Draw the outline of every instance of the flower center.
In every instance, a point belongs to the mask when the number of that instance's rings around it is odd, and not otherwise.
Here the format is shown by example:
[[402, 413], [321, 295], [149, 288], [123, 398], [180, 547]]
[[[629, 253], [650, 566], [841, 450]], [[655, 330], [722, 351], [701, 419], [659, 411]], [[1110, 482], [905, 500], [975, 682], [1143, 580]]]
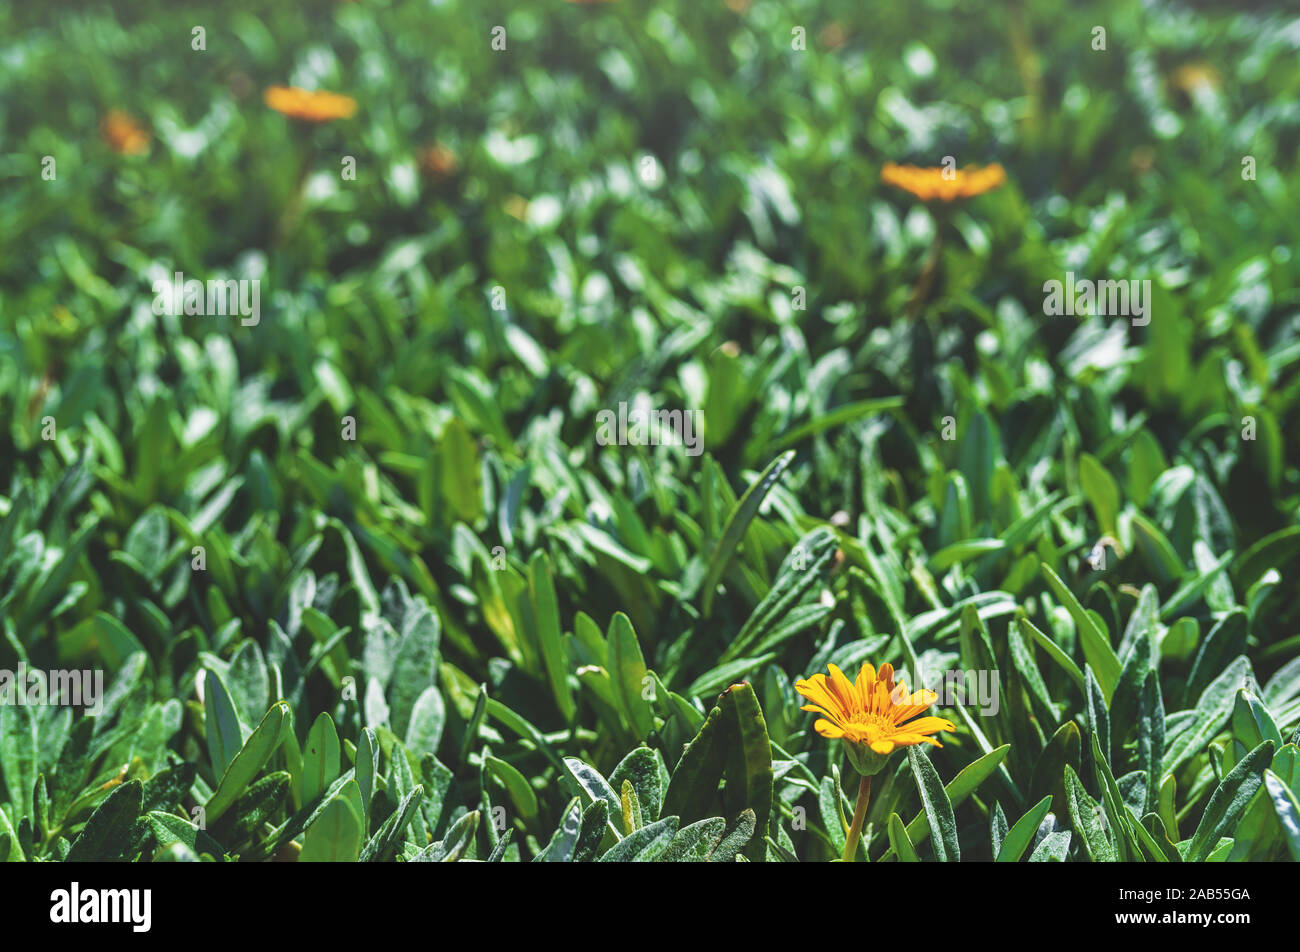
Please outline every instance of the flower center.
[[852, 715], [849, 722], [856, 725], [873, 725], [884, 731], [892, 732], [895, 726], [892, 720], [887, 716], [877, 713], [858, 712]]

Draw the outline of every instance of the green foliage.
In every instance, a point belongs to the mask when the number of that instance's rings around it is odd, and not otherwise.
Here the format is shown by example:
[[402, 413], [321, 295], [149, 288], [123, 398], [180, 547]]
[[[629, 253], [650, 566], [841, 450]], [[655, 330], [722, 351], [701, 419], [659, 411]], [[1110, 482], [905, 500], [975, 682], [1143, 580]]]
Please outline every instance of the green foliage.
[[[1037, 0], [961, 15], [949, 0], [887, 5], [833, 1], [261, 4], [228, 0], [203, 52], [190, 48], [191, 12], [146, 0], [51, 13], [49, 4], [0, 0], [0, 235], [0, 671], [85, 669], [105, 674], [100, 705], [0, 703], [0, 861], [757, 862], [842, 857], [858, 781], [840, 743], [817, 735], [794, 684], [822, 670], [890, 662], [909, 679], [970, 671], [982, 687], [931, 711], [956, 723], [939, 746], [896, 753], [875, 778], [857, 856], [879, 862], [1300, 860], [1300, 450], [1300, 217], [1298, 62], [1281, 14], [1105, 1], [1101, 11]], [[886, 161], [936, 166], [951, 152], [961, 165], [1000, 161], [1007, 183], [967, 202], [925, 205], [879, 180]], [[1114, 315], [1046, 316], [1043, 283], [1066, 275], [1151, 281], [1149, 324]], [[156, 313], [154, 281], [258, 277], [261, 320]], [[601, 442], [602, 415], [625, 405], [697, 413], [699, 447]], [[329, 88], [357, 99], [355, 118], [308, 126], [264, 105], [265, 85]], [[150, 136], [146, 152], [122, 155], [101, 134], [110, 108], [132, 113]], [[1089, 48], [1095, 21], [1110, 23], [1110, 50]], [[496, 24], [507, 24], [508, 52], [490, 47]]]

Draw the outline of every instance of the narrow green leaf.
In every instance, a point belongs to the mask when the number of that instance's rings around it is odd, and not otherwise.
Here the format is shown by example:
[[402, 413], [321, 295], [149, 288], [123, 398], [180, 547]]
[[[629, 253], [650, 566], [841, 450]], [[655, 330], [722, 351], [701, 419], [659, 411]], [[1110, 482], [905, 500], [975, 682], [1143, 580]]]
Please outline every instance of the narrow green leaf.
[[1065, 769], [1066, 792], [1072, 828], [1083, 841], [1086, 852], [1093, 862], [1115, 862], [1116, 850], [1108, 836], [1102, 818], [1105, 814], [1087, 793], [1074, 770], [1068, 765]]
[[544, 552], [538, 551], [529, 562], [529, 589], [540, 652], [553, 695], [565, 722], [571, 722], [576, 712], [576, 705], [568, 678], [569, 672], [568, 656], [562, 637], [560, 618], [549, 558]]
[[314, 722], [308, 734], [303, 755], [303, 771], [300, 795], [300, 803], [312, 803], [326, 790], [340, 774], [341, 750], [335, 726], [328, 713], [322, 712]]
[[917, 786], [929, 824], [929, 830], [939, 832], [932, 840], [936, 859], [941, 862], [960, 862], [960, 852], [953, 806], [931, 761], [915, 747], [908, 747], [908, 754]]
[[738, 501], [728, 517], [721, 534], [711, 553], [702, 585], [702, 613], [705, 618], [709, 618], [716, 589], [733, 554], [743, 538], [766, 496], [795, 456], [795, 452], [791, 450], [782, 454], [770, 463]]
[[1003, 840], [1001, 847], [996, 856], [996, 862], [1018, 862], [1021, 857], [1032, 842], [1039, 827], [1051, 807], [1052, 798], [1049, 794], [1032, 807], [1012, 826]]
[[891, 813], [888, 820], [888, 837], [895, 853], [901, 862], [912, 863], [919, 862], [919, 858], [913, 845], [908, 837], [900, 817], [897, 813]]
[[1205, 861], [1219, 844], [1221, 838], [1228, 836], [1248, 804], [1263, 784], [1263, 772], [1272, 761], [1275, 747], [1272, 741], [1265, 741], [1248, 753], [1222, 780], [1212, 795], [1185, 855], [1188, 862]]
[[208, 825], [213, 824], [238, 797], [262, 768], [281, 743], [289, 722], [290, 710], [286, 702], [280, 701], [273, 705], [246, 743], [238, 750], [224, 773], [216, 790], [205, 806]]
[[1119, 679], [1122, 667], [1107, 636], [1051, 567], [1043, 562], [1041, 571], [1053, 592], [1074, 620], [1088, 665], [1092, 667], [1108, 704]]

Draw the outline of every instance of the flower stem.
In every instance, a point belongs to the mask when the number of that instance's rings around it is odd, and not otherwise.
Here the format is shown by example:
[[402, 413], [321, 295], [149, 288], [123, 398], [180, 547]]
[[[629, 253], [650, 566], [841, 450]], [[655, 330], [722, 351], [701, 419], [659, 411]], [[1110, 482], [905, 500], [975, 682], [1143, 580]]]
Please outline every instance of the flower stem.
[[906, 307], [906, 313], [909, 318], [917, 317], [930, 291], [939, 268], [943, 241], [943, 227], [946, 219], [936, 216], [934, 237], [916, 284], [913, 289]]
[[866, 815], [870, 798], [871, 776], [863, 775], [860, 782], [854, 816], [847, 837], [843, 857], [844, 862], [855, 862], [858, 843]]

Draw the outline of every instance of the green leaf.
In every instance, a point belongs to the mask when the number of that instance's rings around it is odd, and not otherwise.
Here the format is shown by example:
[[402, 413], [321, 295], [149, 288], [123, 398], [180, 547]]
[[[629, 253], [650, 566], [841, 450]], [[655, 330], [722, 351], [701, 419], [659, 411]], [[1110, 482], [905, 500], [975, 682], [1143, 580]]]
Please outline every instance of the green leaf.
[[906, 862], [910, 863], [919, 862], [919, 858], [913, 845], [908, 837], [900, 817], [897, 813], [891, 813], [888, 820], [888, 837], [894, 852], [901, 862]]
[[933, 765], [928, 758], [914, 746], [908, 748], [908, 757], [931, 831], [938, 831], [938, 836], [932, 838], [936, 859], [940, 862], [960, 862], [960, 849], [957, 838], [957, 830], [952, 803]]
[[1263, 772], [1272, 761], [1275, 747], [1272, 741], [1265, 741], [1251, 751], [1223, 778], [1212, 795], [1185, 854], [1186, 860], [1190, 862], [1205, 861], [1219, 844], [1220, 839], [1229, 834], [1251, 800], [1263, 784]]
[[[0, 698], [0, 776], [20, 817], [32, 815], [34, 805], [33, 796], [36, 779], [39, 748], [39, 733], [36, 709], [25, 703], [10, 703], [10, 698]], [[24, 686], [6, 688], [11, 691], [24, 690]]]
[[1046, 652], [1070, 677], [1076, 684], [1081, 692], [1086, 692], [1085, 676], [1068, 654], [1047, 635], [1041, 631], [1023, 616], [1018, 619], [1022, 632], [1042, 647]]
[[1138, 741], [1137, 746], [1138, 768], [1147, 775], [1147, 793], [1144, 814], [1154, 812], [1158, 803], [1159, 780], [1162, 775], [1162, 765], [1165, 747], [1166, 716], [1160, 691], [1160, 683], [1157, 671], [1149, 669], [1142, 686], [1138, 719]]
[[1108, 638], [1091, 615], [1087, 612], [1060, 578], [1047, 564], [1043, 563], [1041, 567], [1042, 573], [1056, 597], [1067, 610], [1074, 621], [1081, 641], [1085, 659], [1095, 672], [1108, 705], [1121, 675], [1121, 665]]
[[577, 711], [568, 679], [569, 672], [568, 657], [562, 638], [559, 612], [549, 559], [544, 552], [535, 553], [529, 564], [529, 589], [541, 655], [553, 695], [565, 722], [571, 722]]
[[1071, 835], [1069, 831], [1054, 831], [1043, 838], [1029, 858], [1028, 862], [1064, 862], [1067, 858], [1071, 840]]
[[436, 753], [446, 724], [446, 711], [441, 693], [437, 687], [431, 686], [425, 689], [416, 700], [411, 712], [404, 742], [406, 747], [415, 754]]
[[1266, 740], [1271, 741], [1279, 750], [1283, 745], [1283, 739], [1271, 715], [1259, 698], [1249, 691], [1243, 689], [1237, 692], [1231, 723], [1231, 730], [1233, 735], [1235, 755], [1237, 759]]
[[66, 858], [67, 862], [113, 862], [132, 859], [130, 852], [139, 835], [135, 825], [140, 818], [143, 799], [143, 786], [138, 780], [130, 780], [116, 787], [92, 814], [73, 843]]
[[1078, 466], [1080, 483], [1085, 497], [1091, 506], [1103, 535], [1118, 536], [1117, 520], [1120, 504], [1120, 496], [1117, 484], [1112, 476], [1093, 455], [1085, 452], [1080, 454]]
[[712, 817], [693, 823], [677, 832], [669, 846], [659, 858], [660, 862], [706, 862], [713, 850], [722, 840], [726, 830], [726, 820], [721, 817]]
[[1235, 707], [1237, 691], [1244, 685], [1251, 669], [1250, 662], [1243, 656], [1235, 659], [1204, 691], [1198, 701], [1189, 727], [1172, 736], [1167, 735], [1167, 743], [1164, 759], [1164, 778], [1170, 778], [1184, 762], [1202, 751], [1212, 738], [1226, 726]]
[[306, 830], [297, 862], [355, 862], [358, 857], [362, 839], [361, 821], [353, 805], [345, 797], [335, 797], [330, 800], [317, 818]]
[[1237, 583], [1242, 591], [1246, 590], [1270, 569], [1281, 569], [1300, 553], [1300, 526], [1294, 525], [1279, 530], [1261, 539], [1236, 558], [1233, 569]]
[[679, 827], [679, 817], [670, 816], [637, 830], [625, 837], [613, 846], [600, 858], [599, 862], [648, 862], [657, 859], [669, 846]]
[[425, 606], [410, 615], [404, 625], [388, 688], [391, 727], [397, 735], [405, 737], [413, 708], [425, 691], [434, 685], [439, 659], [441, 625], [437, 615]]
[[1102, 800], [1110, 831], [1114, 838], [1117, 859], [1122, 863], [1142, 857], [1136, 818], [1128, 807], [1115, 779], [1108, 759], [1102, 751], [1099, 737], [1093, 732], [1089, 738], [1094, 770], [1094, 777], [1101, 788]]
[[415, 856], [411, 862], [458, 862], [471, 845], [481, 816], [480, 811], [471, 811], [460, 818], [448, 831], [443, 840], [430, 845]]
[[617, 838], [622, 838], [622, 833], [614, 817], [621, 817], [621, 800], [603, 776], [594, 768], [577, 758], [569, 757], [564, 759], [565, 768], [591, 801], [603, 801], [608, 808], [607, 821], [609, 828]]
[[[378, 778], [379, 753], [375, 731], [368, 727], [362, 730], [358, 743], [355, 757], [354, 778], [357, 783], [362, 807], [361, 818], [363, 822], [363, 833], [368, 829], [368, 819], [370, 812], [373, 794]], [[304, 798], [303, 803], [312, 802]]]
[[621, 790], [623, 783], [630, 782], [635, 791], [641, 811], [647, 822], [652, 822], [660, 818], [663, 799], [666, 791], [662, 779], [667, 774], [658, 751], [644, 746], [635, 748], [617, 765], [610, 775], [609, 782], [611, 789]]
[[246, 734], [226, 687], [218, 673], [209, 667], [204, 673], [205, 735], [214, 776], [220, 777], [227, 769], [243, 745]]
[[607, 636], [610, 659], [609, 669], [616, 695], [619, 699], [624, 713], [638, 741], [646, 739], [653, 728], [653, 713], [649, 702], [643, 695], [645, 690], [647, 673], [643, 655], [631, 622], [625, 614], [618, 612], [613, 616]]
[[[959, 806], [991, 775], [1000, 767], [1010, 750], [1010, 745], [1003, 745], [966, 766], [943, 788], [954, 809]], [[930, 836], [931, 830], [928, 814], [923, 809], [906, 825], [906, 831], [913, 844], [920, 844]], [[892, 848], [883, 855], [888, 856], [892, 852]]]
[[26, 858], [20, 846], [18, 837], [4, 809], [0, 808], [0, 862], [25, 862]]
[[[783, 562], [771, 587], [719, 659], [720, 664], [751, 653], [751, 648], [760, 653], [773, 645], [777, 635], [792, 633], [779, 631], [780, 623], [819, 589], [833, 566], [838, 544], [835, 534], [823, 525], [809, 532], [798, 542]], [[816, 620], [813, 615], [808, 621]]]
[[572, 861], [582, 828], [583, 813], [580, 798], [574, 797], [563, 810], [561, 823], [543, 851], [533, 859], [538, 862], [567, 862]]
[[766, 496], [795, 456], [795, 452], [791, 450], [782, 454], [770, 463], [738, 501], [728, 516], [722, 532], [711, 552], [702, 587], [701, 609], [704, 617], [709, 618], [716, 590], [728, 563], [744, 536]]
[[308, 734], [303, 755], [303, 769], [300, 792], [300, 803], [312, 803], [326, 791], [340, 773], [341, 750], [335, 726], [328, 713], [322, 712], [316, 719]]
[[362, 850], [358, 858], [359, 862], [386, 862], [396, 855], [403, 840], [407, 826], [415, 819], [423, 794], [423, 786], [418, 784], [403, 799], [396, 810], [384, 822], [375, 834]]
[[635, 790], [630, 781], [624, 780], [621, 787], [621, 816], [625, 834], [633, 833], [645, 826], [638, 797]]
[[601, 799], [593, 802], [583, 811], [581, 827], [573, 856], [574, 862], [587, 862], [593, 860], [609, 826], [610, 811], [607, 801]]
[[776, 449], [783, 449], [796, 444], [810, 436], [866, 416], [902, 408], [905, 404], [904, 398], [895, 396], [860, 401], [840, 406], [823, 415], [800, 426], [781, 437], [776, 445]]
[[995, 858], [1001, 849], [1009, 830], [1008, 824], [1000, 803], [995, 801], [993, 810], [990, 815], [990, 839], [991, 853]]
[[501, 782], [506, 789], [512, 802], [522, 818], [529, 823], [537, 816], [539, 807], [536, 794], [526, 777], [516, 768], [508, 762], [486, 754], [483, 759], [483, 769], [485, 773]]
[[290, 722], [290, 710], [286, 702], [281, 701], [273, 705], [248, 740], [230, 761], [214, 793], [205, 806], [207, 823], [212, 825], [239, 796], [279, 747]]
[[1052, 800], [1050, 795], [1045, 797], [1027, 811], [1010, 829], [1004, 839], [996, 857], [996, 862], [1018, 862], [1021, 857], [1032, 842], [1039, 827], [1050, 808]]
[[1271, 770], [1264, 770], [1264, 786], [1283, 831], [1284, 838], [1293, 861], [1300, 862], [1300, 805], [1294, 792]]
[[753, 811], [746, 809], [730, 822], [728, 829], [722, 839], [709, 853], [707, 862], [735, 862], [742, 852], [752, 843], [756, 829], [756, 823]]
[[955, 565], [986, 555], [1004, 550], [1007, 544], [999, 539], [974, 539], [954, 543], [943, 548], [933, 555], [930, 560], [930, 567], [937, 572], [945, 571]]
[[[726, 776], [725, 810], [732, 818], [748, 808], [755, 813], [757, 829], [765, 829], [772, 808], [773, 786], [771, 747], [762, 713], [752, 686], [746, 683], [731, 686], [719, 698], [696, 737], [688, 744], [671, 778], [662, 812], [690, 821], [710, 816], [720, 779]], [[765, 855], [759, 853], [762, 843], [760, 839], [751, 841], [745, 852], [751, 860], [761, 861]]]
[[1117, 859], [1115, 847], [1108, 836], [1102, 818], [1105, 814], [1087, 793], [1074, 770], [1066, 765], [1065, 772], [1065, 781], [1069, 811], [1073, 830], [1082, 839], [1086, 851], [1093, 862], [1113, 862]]
[[155, 811], [146, 813], [146, 818], [150, 824], [153, 833], [161, 848], [166, 848], [177, 842], [182, 843], [195, 853], [206, 853], [216, 858], [222, 857], [224, 852], [220, 845], [204, 831], [196, 827], [192, 822], [172, 813]]
[[1093, 675], [1092, 667], [1088, 666], [1085, 671], [1086, 680], [1085, 721], [1088, 729], [1096, 735], [1103, 754], [1109, 759], [1111, 748], [1110, 720], [1105, 699], [1101, 695], [1100, 687]]

